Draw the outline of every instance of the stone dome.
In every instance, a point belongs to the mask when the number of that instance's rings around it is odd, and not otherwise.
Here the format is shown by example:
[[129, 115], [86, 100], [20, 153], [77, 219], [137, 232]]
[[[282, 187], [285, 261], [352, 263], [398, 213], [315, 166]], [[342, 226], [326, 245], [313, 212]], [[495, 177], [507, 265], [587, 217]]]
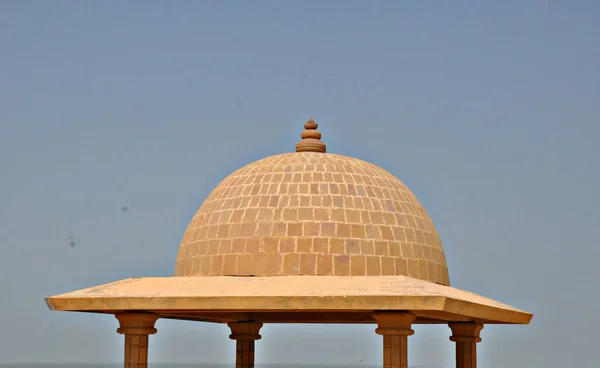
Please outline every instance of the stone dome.
[[325, 152], [325, 144], [321, 142], [316, 123], [310, 119], [295, 152], [267, 157], [244, 166], [225, 178], [210, 194], [194, 216], [184, 234], [176, 261], [174, 276], [263, 276], [308, 275], [363, 276], [402, 275], [449, 286], [448, 270], [441, 241], [432, 221], [416, 197], [400, 180], [380, 167], [358, 159]]

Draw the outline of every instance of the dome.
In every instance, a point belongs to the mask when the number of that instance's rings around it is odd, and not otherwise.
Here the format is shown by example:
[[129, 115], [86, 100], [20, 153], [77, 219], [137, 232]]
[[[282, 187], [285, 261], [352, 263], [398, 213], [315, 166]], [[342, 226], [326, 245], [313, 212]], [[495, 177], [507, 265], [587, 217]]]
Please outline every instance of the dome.
[[399, 179], [376, 165], [354, 158], [326, 152], [315, 122], [310, 119], [295, 152], [267, 157], [244, 166], [225, 178], [210, 194], [194, 216], [184, 234], [176, 261], [174, 276], [282, 276], [287, 275], [364, 276], [402, 275], [449, 286], [448, 270], [441, 241], [432, 221], [416, 197]]

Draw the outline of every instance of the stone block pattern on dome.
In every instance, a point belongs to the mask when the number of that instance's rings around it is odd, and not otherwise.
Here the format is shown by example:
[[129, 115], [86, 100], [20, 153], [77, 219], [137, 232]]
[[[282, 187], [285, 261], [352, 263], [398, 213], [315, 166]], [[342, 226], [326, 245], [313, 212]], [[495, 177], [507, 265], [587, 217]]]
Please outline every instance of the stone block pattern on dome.
[[361, 160], [334, 154], [304, 152], [284, 154], [268, 157], [250, 164], [236, 171], [221, 182], [208, 197], [193, 218], [184, 235], [176, 261], [175, 276], [267, 276], [290, 275], [404, 275], [449, 286], [448, 273], [444, 251], [438, 234], [431, 220], [413, 193], [399, 180], [383, 169]]

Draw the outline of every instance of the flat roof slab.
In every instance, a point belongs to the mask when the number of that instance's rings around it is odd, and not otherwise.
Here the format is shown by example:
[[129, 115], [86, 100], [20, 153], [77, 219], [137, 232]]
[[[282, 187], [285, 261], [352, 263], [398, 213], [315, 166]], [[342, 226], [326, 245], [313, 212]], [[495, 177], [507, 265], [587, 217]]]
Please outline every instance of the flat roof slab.
[[126, 311], [144, 311], [156, 313], [163, 318], [170, 318], [214, 322], [225, 322], [237, 320], [254, 320], [266, 323], [375, 323], [371, 312], [381, 310], [411, 311], [417, 315], [416, 323], [443, 323], [455, 321], [474, 321], [490, 324], [530, 324], [532, 314], [476, 294], [451, 287], [403, 276], [293, 276], [259, 277], [204, 276], [200, 277], [163, 277], [131, 278], [45, 298], [50, 310], [107, 313], [116, 313]]

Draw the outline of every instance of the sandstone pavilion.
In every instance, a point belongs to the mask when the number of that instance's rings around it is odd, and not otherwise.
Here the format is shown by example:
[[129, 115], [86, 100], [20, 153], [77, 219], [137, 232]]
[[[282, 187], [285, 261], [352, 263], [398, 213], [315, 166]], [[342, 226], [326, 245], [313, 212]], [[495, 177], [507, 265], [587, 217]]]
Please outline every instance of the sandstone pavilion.
[[156, 333], [155, 322], [160, 318], [227, 324], [236, 343], [236, 367], [254, 367], [255, 341], [261, 339], [260, 330], [264, 324], [284, 323], [339, 324], [375, 324], [374, 332], [383, 338], [383, 368], [408, 368], [408, 337], [413, 335], [412, 324], [448, 324], [451, 341], [456, 342], [456, 368], [476, 368], [476, 343], [481, 342], [480, 333], [485, 324], [529, 324], [532, 314], [470, 292], [451, 287], [444, 250], [434, 224], [414, 194], [395, 176], [379, 167], [359, 159], [328, 153], [316, 123], [310, 118], [306, 123], [295, 151], [264, 158], [239, 169], [224, 179], [209, 195], [191, 220], [180, 245], [173, 277], [148, 277], [127, 279], [45, 298], [50, 310], [114, 314], [120, 325], [117, 332], [125, 336], [124, 368], [146, 368], [149, 336]]

